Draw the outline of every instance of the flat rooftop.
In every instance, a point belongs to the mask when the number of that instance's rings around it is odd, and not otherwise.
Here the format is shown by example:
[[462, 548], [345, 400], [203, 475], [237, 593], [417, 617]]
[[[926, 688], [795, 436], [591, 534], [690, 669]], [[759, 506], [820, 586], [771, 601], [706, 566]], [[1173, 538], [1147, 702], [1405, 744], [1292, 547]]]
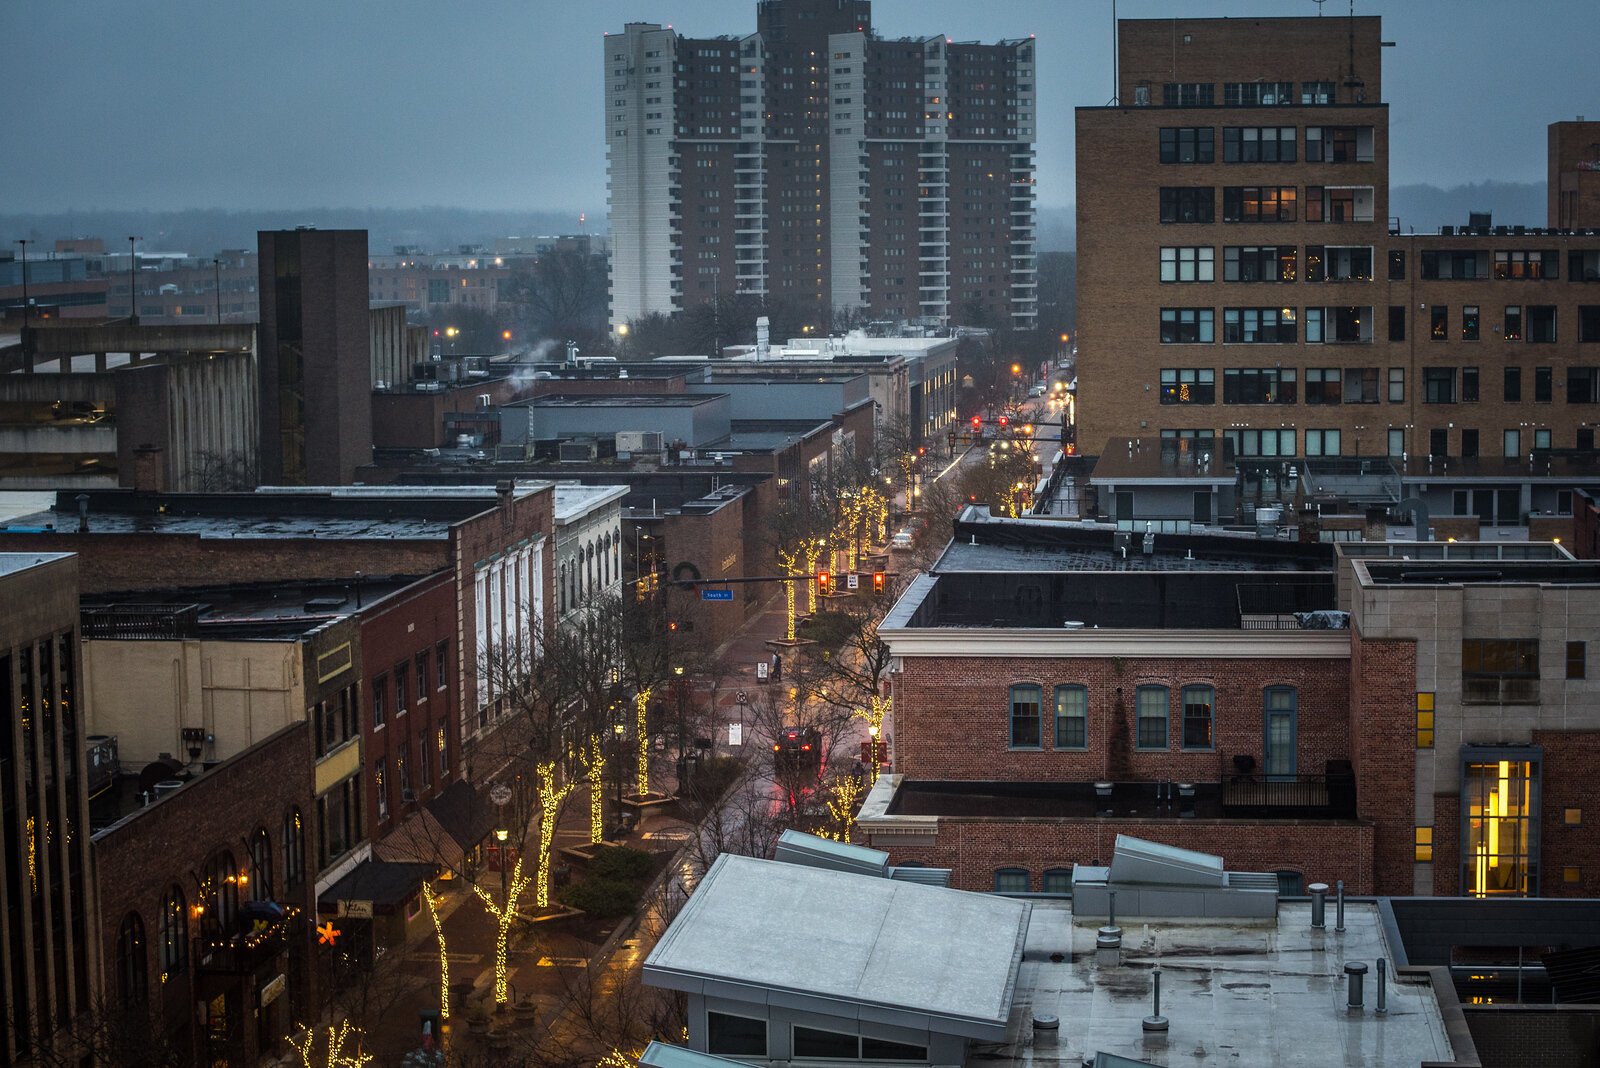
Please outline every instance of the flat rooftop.
[[1526, 585], [1583, 586], [1600, 584], [1600, 561], [1483, 560], [1479, 561], [1379, 561], [1367, 560], [1357, 566], [1365, 571], [1372, 585], [1392, 586], [1437, 585]]
[[421, 576], [351, 576], [345, 580], [238, 584], [168, 590], [144, 590], [98, 594], [81, 599], [84, 638], [150, 638], [281, 639], [299, 636], [329, 621], [348, 616], [416, 583]]
[[[1167, 1065], [1227, 1065], [1242, 1068], [1331, 1068], [1390, 1068], [1455, 1058], [1432, 984], [1412, 976], [1390, 976], [1387, 1016], [1373, 1013], [1376, 960], [1393, 958], [1374, 902], [1346, 902], [1346, 931], [1310, 928], [1310, 902], [1280, 903], [1276, 929], [1217, 921], [1124, 923], [1122, 964], [1104, 968], [1095, 961], [1095, 925], [1074, 926], [1068, 902], [1036, 901], [1028, 928], [1006, 1040], [987, 1050], [984, 1062], [998, 1066], [1075, 1065], [1102, 1052], [1143, 1062]], [[1368, 965], [1365, 1012], [1346, 1011], [1345, 962], [1358, 960]], [[1146, 1036], [1140, 1021], [1152, 1011], [1152, 972], [1162, 971], [1161, 1012], [1169, 1021], [1169, 1031]], [[1031, 1018], [1038, 1013], [1054, 1014], [1061, 1023], [1055, 1044], [1036, 1044]]]
[[557, 482], [555, 489], [554, 518], [557, 523], [566, 523], [613, 499], [619, 500], [627, 494], [629, 487], [616, 485], [589, 485], [573, 482]]
[[14, 553], [0, 552], [0, 576], [18, 573], [43, 564], [56, 561], [72, 555], [68, 553], [48, 553], [32, 552]]
[[719, 395], [700, 393], [618, 393], [596, 394], [558, 394], [546, 395], [517, 402], [513, 405], [537, 409], [550, 408], [642, 408], [658, 407], [687, 408], [715, 402]]

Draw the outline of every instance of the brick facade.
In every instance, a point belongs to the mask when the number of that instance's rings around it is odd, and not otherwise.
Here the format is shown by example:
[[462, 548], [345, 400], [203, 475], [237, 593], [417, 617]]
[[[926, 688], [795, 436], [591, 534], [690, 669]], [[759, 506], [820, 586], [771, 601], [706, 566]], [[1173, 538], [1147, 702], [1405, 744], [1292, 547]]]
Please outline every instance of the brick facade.
[[[1596, 780], [1595, 769], [1600, 767], [1600, 730], [1534, 730], [1533, 744], [1543, 747], [1544, 757], [1540, 835], [1540, 895], [1547, 897], [1600, 897], [1600, 836], [1593, 825], [1600, 820], [1600, 781]], [[1576, 867], [1577, 881], [1565, 882], [1565, 871]], [[1566, 823], [1568, 809], [1575, 810], [1576, 823]]]
[[1412, 892], [1414, 877], [1414, 804], [1416, 769], [1415, 698], [1416, 645], [1410, 640], [1376, 640], [1363, 638], [1359, 629], [1353, 629], [1350, 665], [1350, 729], [1354, 743], [1351, 754], [1358, 783], [1358, 816], [1374, 823], [1374, 892], [1400, 896]]

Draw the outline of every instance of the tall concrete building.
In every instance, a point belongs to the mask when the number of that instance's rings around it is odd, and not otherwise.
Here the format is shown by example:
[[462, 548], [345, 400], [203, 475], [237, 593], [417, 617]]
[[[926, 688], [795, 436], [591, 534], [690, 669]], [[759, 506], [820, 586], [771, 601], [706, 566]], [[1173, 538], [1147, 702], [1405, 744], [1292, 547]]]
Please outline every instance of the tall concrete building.
[[1593, 457], [1600, 388], [1600, 295], [1593, 291], [1600, 250], [1596, 205], [1595, 123], [1558, 123], [1550, 130], [1550, 218], [1498, 226], [1486, 213], [1422, 234], [1392, 214], [1389, 197], [1390, 124], [1382, 80], [1378, 17], [1130, 20], [1118, 23], [1119, 77], [1115, 104], [1076, 110], [1080, 448], [1092, 455], [1122, 437], [1242, 461], [1383, 456], [1404, 470], [1479, 476], [1456, 509], [1496, 524], [1517, 520], [1516, 465], [1526, 475], [1536, 453]]
[[691, 39], [657, 23], [632, 23], [603, 41], [612, 235], [611, 322], [618, 325], [645, 314], [682, 310], [735, 292], [813, 307], [823, 330], [836, 309], [861, 308], [878, 317], [1032, 327], [1037, 315], [1034, 212], [1035, 42], [1031, 37], [984, 45], [933, 36], [887, 39], [873, 32], [868, 0], [761, 0], [755, 34]]
[[263, 231], [258, 234], [261, 323], [259, 337], [261, 480], [264, 484], [334, 485], [352, 482], [355, 469], [371, 461], [371, 395], [373, 387], [368, 292], [368, 236], [365, 230], [318, 230], [302, 228], [291, 231]]

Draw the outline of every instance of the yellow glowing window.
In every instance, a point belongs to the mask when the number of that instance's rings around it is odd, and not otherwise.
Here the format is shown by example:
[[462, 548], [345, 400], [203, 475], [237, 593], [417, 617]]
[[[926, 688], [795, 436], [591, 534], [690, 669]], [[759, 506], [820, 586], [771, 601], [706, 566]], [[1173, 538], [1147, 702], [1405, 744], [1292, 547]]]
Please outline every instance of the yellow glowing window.
[[1576, 884], [1581, 882], [1581, 868], [1577, 866], [1564, 866], [1562, 876], [1564, 884]]
[[1416, 826], [1415, 831], [1415, 861], [1419, 863], [1433, 861], [1433, 834], [1434, 828], [1430, 826]]
[[1435, 739], [1435, 714], [1434, 710], [1435, 696], [1432, 692], [1419, 692], [1416, 696], [1416, 746], [1420, 749], [1430, 749], [1434, 747]]
[[1582, 809], [1577, 807], [1569, 807], [1564, 809], [1563, 817], [1565, 825], [1570, 826], [1581, 826], [1582, 822]]

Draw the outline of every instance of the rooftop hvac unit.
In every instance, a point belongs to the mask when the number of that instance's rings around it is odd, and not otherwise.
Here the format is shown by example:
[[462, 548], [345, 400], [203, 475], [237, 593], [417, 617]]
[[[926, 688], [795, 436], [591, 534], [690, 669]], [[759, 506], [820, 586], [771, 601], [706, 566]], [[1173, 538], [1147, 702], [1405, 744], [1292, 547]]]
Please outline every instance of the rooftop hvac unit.
[[595, 461], [598, 457], [598, 446], [596, 441], [592, 439], [575, 439], [561, 442], [559, 449], [559, 458], [561, 462], [588, 462]]
[[620, 431], [614, 436], [617, 452], [642, 453], [661, 453], [665, 447], [663, 431]]

